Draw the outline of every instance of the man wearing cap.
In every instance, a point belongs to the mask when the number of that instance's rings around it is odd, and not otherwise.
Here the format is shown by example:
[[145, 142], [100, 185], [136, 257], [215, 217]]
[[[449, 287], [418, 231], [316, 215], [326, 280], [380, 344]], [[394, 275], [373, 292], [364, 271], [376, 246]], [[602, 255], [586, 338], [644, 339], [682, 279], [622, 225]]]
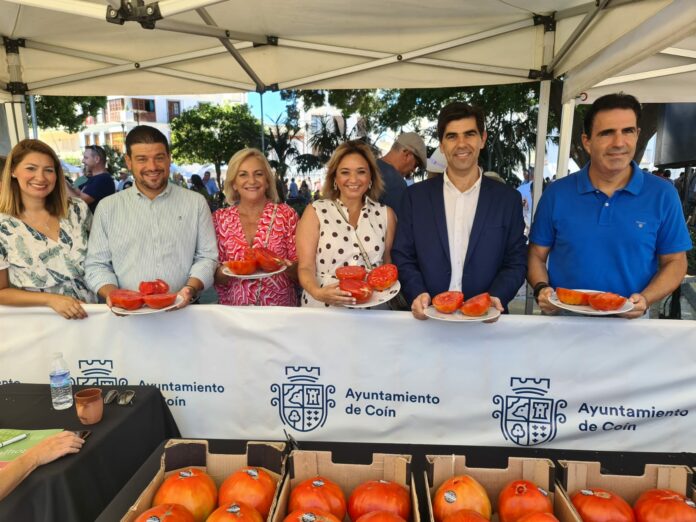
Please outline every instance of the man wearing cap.
[[385, 184], [385, 191], [380, 201], [393, 209], [398, 219], [400, 202], [407, 187], [405, 178], [419, 166], [424, 167], [427, 161], [426, 147], [421, 137], [416, 132], [407, 132], [399, 135], [388, 153], [382, 158], [378, 160], [378, 166]]
[[427, 319], [426, 311], [433, 297], [445, 291], [462, 291], [466, 299], [488, 291], [497, 310], [504, 311], [524, 281], [527, 265], [521, 197], [515, 189], [485, 176], [478, 164], [479, 153], [485, 145], [484, 117], [481, 110], [460, 102], [452, 102], [440, 111], [437, 127], [441, 150], [446, 158], [446, 168], [444, 174], [414, 185], [407, 190], [402, 202], [392, 254], [393, 261], [398, 267], [402, 290], [415, 318]]
[[119, 179], [116, 187], [116, 191], [118, 192], [122, 191], [125, 187], [124, 186], [126, 182], [130, 179], [129, 172], [127, 168], [121, 168], [119, 172]]

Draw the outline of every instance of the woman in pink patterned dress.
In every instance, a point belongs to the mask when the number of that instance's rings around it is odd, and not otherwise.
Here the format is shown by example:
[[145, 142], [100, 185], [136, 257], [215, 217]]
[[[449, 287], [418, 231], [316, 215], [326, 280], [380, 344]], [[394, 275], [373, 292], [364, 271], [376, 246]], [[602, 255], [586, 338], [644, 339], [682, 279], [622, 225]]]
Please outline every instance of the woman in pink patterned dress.
[[267, 160], [258, 149], [246, 148], [236, 153], [230, 160], [223, 189], [226, 199], [232, 206], [213, 212], [213, 220], [218, 242], [219, 258], [221, 262], [242, 258], [249, 247], [265, 247], [284, 259], [288, 268], [280, 274], [258, 279], [242, 279], [225, 275], [222, 264], [215, 272], [215, 284], [220, 304], [241, 306], [248, 305], [273, 306], [297, 306], [297, 296], [295, 283], [297, 279], [295, 236], [298, 217], [295, 211], [286, 204], [279, 204], [275, 181]]

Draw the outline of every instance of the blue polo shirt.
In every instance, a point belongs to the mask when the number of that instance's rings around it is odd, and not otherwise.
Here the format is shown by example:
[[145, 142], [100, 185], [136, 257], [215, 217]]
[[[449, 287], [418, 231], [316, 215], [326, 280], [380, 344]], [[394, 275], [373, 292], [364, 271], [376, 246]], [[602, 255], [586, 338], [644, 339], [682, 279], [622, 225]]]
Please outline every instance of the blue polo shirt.
[[632, 175], [627, 185], [613, 194], [611, 198], [593, 186], [589, 177], [589, 163], [581, 170], [549, 185], [539, 203], [530, 234], [530, 242], [550, 249], [548, 262], [549, 284], [554, 287], [610, 291], [626, 296], [643, 291], [658, 270], [658, 256], [690, 250], [692, 246], [677, 193], [672, 186], [656, 176], [646, 174], [632, 161]]
[[94, 200], [89, 206], [92, 213], [94, 213], [100, 200], [115, 193], [115, 186], [113, 178], [107, 171], [99, 174], [89, 177], [86, 183], [81, 187], [81, 191], [91, 196]]

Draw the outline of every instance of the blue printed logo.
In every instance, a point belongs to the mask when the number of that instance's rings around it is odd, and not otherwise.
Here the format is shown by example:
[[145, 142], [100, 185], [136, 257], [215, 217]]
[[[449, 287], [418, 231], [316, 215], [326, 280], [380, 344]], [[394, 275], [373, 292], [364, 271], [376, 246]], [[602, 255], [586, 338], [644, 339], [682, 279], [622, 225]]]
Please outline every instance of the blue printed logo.
[[106, 386], [127, 385], [129, 381], [125, 378], [120, 378], [111, 375], [113, 371], [113, 360], [78, 360], [78, 366], [82, 375], [76, 375], [74, 379], [74, 383], [79, 385], [100, 386]]
[[535, 379], [529, 378], [512, 377], [510, 383], [511, 390], [515, 394], [503, 396], [495, 395], [491, 401], [500, 408], [493, 412], [492, 417], [500, 420], [500, 426], [505, 439], [510, 441], [519, 446], [534, 446], [553, 440], [557, 433], [557, 424], [566, 422], [566, 416], [558, 410], [567, 407], [567, 402], [563, 400], [556, 400], [546, 396], [550, 388], [550, 379], [546, 378]]
[[308, 432], [324, 425], [326, 421], [328, 410], [335, 407], [335, 401], [329, 397], [335, 393], [335, 386], [319, 384], [320, 367], [304, 367], [286, 366], [285, 371], [286, 377], [289, 382], [281, 384], [272, 384], [270, 388], [275, 395], [270, 404], [278, 407], [279, 415], [283, 423], [300, 432]]

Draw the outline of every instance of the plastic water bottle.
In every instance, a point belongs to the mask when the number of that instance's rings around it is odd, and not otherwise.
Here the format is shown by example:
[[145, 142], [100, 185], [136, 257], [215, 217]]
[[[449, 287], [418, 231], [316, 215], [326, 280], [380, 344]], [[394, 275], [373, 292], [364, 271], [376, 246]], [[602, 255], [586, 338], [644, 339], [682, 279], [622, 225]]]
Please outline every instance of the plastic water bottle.
[[55, 352], [53, 356], [50, 373], [50, 385], [53, 408], [57, 410], [61, 410], [69, 408], [73, 405], [73, 400], [72, 387], [70, 377], [70, 372], [61, 352]]

